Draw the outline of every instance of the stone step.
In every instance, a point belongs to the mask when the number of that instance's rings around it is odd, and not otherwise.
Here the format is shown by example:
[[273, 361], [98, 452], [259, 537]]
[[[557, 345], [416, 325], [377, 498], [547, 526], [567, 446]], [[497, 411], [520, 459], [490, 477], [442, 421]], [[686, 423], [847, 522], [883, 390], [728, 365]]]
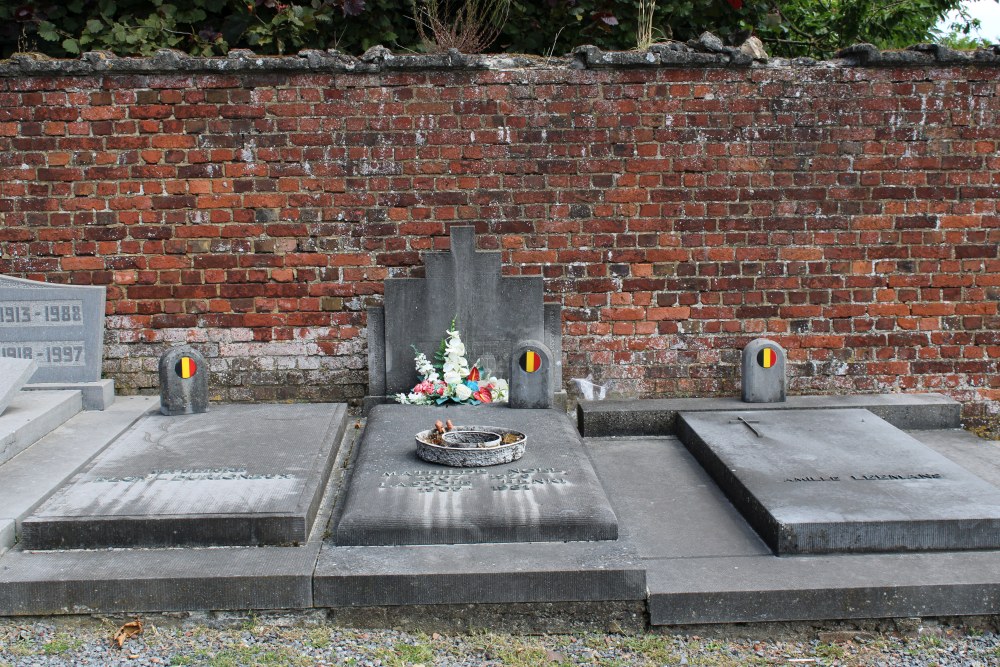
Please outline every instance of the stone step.
[[81, 391], [83, 396], [83, 410], [105, 410], [115, 402], [115, 387], [113, 379], [102, 379], [94, 382], [66, 382], [30, 383], [22, 387], [24, 391], [76, 390]]
[[80, 391], [46, 391], [28, 392], [20, 391], [12, 400], [0, 418], [0, 465], [9, 460], [64, 423], [82, 410], [82, 396]]
[[658, 625], [775, 622], [808, 620], [930, 617], [995, 614], [1000, 602], [1000, 559], [996, 551], [958, 552], [805, 556], [714, 557], [647, 561], [650, 624]]

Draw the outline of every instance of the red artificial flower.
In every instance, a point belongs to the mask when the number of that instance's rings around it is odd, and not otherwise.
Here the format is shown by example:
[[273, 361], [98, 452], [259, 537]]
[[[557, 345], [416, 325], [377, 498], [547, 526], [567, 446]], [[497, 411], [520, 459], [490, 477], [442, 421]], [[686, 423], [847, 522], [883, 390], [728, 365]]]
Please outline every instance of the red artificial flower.
[[466, 379], [472, 381], [477, 381], [480, 379], [480, 375], [478, 367], [473, 367]]
[[473, 393], [473, 398], [483, 403], [489, 403], [493, 401], [492, 396], [488, 388], [483, 388], [478, 391]]

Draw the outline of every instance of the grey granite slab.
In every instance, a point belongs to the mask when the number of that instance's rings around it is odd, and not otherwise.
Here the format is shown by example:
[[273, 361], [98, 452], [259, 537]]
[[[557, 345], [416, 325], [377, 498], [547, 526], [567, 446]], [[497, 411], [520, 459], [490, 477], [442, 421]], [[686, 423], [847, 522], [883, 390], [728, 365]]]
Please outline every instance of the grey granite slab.
[[211, 548], [35, 552], [11, 551], [0, 558], [0, 615], [31, 615], [198, 610], [294, 609], [312, 607], [312, 576], [319, 545], [314, 543], [300, 547]]
[[632, 545], [621, 542], [570, 542], [566, 543], [526, 543], [373, 547], [340, 547], [325, 543], [318, 560], [315, 577], [315, 605], [328, 607], [361, 606], [617, 600], [640, 600], [646, 597], [645, 571]]
[[[336, 544], [362, 546], [413, 544], [589, 540], [608, 540], [617, 538], [617, 520], [570, 419], [555, 410], [514, 410], [505, 406], [437, 408], [423, 406], [385, 405], [374, 407], [366, 426], [334, 536]], [[427, 463], [416, 458], [415, 433], [431, 428], [437, 419], [452, 419], [456, 425], [484, 425], [515, 429], [528, 435], [525, 455], [511, 464], [482, 468], [457, 468]]]
[[[0, 519], [20, 520], [49, 496], [88, 461], [158, 403], [154, 397], [123, 397], [103, 412], [80, 412], [8, 461], [0, 466]], [[12, 532], [7, 547], [14, 543]]]
[[37, 362], [32, 359], [20, 359], [0, 357], [0, 416], [13, 399], [37, 369]]
[[19, 392], [12, 400], [6, 411], [0, 417], [0, 464], [4, 463], [20, 453], [82, 410], [82, 397], [79, 391], [39, 391], [37, 392]]
[[941, 394], [930, 393], [926, 394], [892, 394], [829, 396], [789, 396], [784, 403], [747, 404], [738, 398], [698, 398], [580, 401], [577, 406], [577, 419], [579, 432], [586, 437], [669, 435], [676, 433], [676, 419], [679, 412], [689, 412], [739, 410], [799, 410], [856, 408], [867, 409], [898, 428], [910, 430], [957, 428], [961, 426], [961, 403]]
[[115, 400], [115, 385], [113, 379], [103, 379], [92, 382], [73, 382], [63, 383], [59, 382], [49, 383], [31, 383], [24, 386], [24, 391], [48, 391], [57, 390], [64, 391], [68, 390], [81, 392], [83, 400], [83, 410], [104, 410], [113, 404]]
[[913, 554], [878, 554], [813, 556], [664, 559], [647, 561], [650, 622], [655, 625], [910, 617], [995, 614], [1000, 605], [1000, 551], [979, 552], [948, 552]]
[[650, 438], [586, 439], [585, 444], [618, 518], [620, 539], [632, 540], [642, 558], [764, 555], [772, 553], [679, 440], [674, 437]]
[[38, 364], [38, 369], [31, 379], [35, 382], [86, 382], [100, 380], [102, 363], [106, 287], [54, 284], [4, 276], [0, 276], [0, 357], [34, 359]]
[[1000, 490], [864, 409], [835, 410], [708, 412], [679, 414], [679, 437], [768, 545], [778, 554], [888, 551], [985, 549], [1000, 548]]
[[346, 406], [338, 404], [283, 405], [273, 404], [239, 405], [227, 404], [206, 413], [181, 416], [151, 415], [144, 417], [21, 523], [23, 541], [27, 549], [285, 544], [302, 543], [306, 540], [332, 465], [334, 450], [345, 430]]

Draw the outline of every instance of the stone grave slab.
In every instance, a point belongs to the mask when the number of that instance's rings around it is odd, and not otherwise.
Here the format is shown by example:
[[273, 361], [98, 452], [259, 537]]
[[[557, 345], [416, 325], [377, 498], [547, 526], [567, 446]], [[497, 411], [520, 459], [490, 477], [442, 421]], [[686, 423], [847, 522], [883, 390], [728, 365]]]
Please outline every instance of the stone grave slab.
[[0, 416], [37, 369], [37, 363], [32, 359], [21, 359], [0, 357]]
[[[383, 405], [374, 407], [362, 438], [334, 538], [336, 545], [365, 546], [607, 540], [617, 539], [618, 521], [569, 417], [554, 410], [515, 410], [502, 406], [431, 408], [425, 406]], [[414, 434], [433, 426], [436, 419], [450, 419], [457, 425], [482, 425], [516, 429], [528, 434], [524, 457], [510, 464], [478, 468], [460, 468], [426, 463], [416, 456]]]
[[846, 552], [885, 552], [929, 550], [995, 549], [1000, 547], [1000, 490], [869, 412], [857, 409], [786, 411], [757, 410], [702, 413], [681, 412], [678, 416], [679, 437], [727, 496], [774, 552], [780, 555]]
[[30, 380], [37, 383], [68, 382], [93, 382], [100, 379], [103, 350], [105, 299], [106, 289], [102, 286], [87, 286], [52, 284], [0, 275], [0, 357], [35, 360], [39, 367]]
[[326, 404], [294, 405], [263, 404], [237, 405], [214, 406], [212, 412], [180, 416], [146, 415], [22, 522], [22, 538], [26, 549], [48, 549], [238, 545], [285, 545], [305, 542], [312, 525], [346, 421], [346, 406]]

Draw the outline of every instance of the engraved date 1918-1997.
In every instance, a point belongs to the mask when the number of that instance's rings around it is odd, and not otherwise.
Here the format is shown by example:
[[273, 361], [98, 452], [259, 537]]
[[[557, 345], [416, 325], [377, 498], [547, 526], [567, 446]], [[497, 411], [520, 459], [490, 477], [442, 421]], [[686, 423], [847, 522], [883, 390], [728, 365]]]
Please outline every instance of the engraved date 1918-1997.
[[12, 344], [0, 345], [0, 357], [36, 360], [40, 366], [85, 366], [85, 347], [83, 341], [45, 341], [43, 342], [23, 342]]

